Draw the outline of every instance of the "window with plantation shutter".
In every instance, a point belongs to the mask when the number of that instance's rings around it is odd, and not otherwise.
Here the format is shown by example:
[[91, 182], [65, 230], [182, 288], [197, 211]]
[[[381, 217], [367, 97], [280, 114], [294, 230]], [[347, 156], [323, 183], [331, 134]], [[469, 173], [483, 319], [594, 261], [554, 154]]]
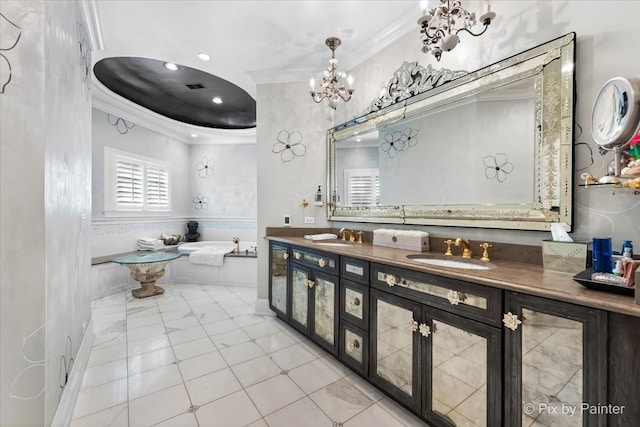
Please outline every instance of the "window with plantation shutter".
[[167, 163], [158, 160], [119, 150], [105, 146], [105, 216], [112, 216], [165, 215], [170, 214], [171, 207], [170, 200], [170, 171]]
[[344, 177], [346, 200], [346, 205], [380, 205], [380, 199], [379, 170], [374, 168], [369, 168], [365, 169], [345, 169], [344, 173]]

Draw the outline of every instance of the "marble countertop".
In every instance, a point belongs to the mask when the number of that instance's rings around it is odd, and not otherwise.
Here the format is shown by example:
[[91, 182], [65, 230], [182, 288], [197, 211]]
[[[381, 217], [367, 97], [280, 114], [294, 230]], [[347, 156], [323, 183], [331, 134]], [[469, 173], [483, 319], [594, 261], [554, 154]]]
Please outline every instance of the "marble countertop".
[[[541, 266], [523, 263], [497, 260], [491, 259], [496, 268], [485, 270], [470, 270], [427, 265], [409, 259], [406, 255], [416, 255], [420, 252], [377, 246], [367, 243], [344, 246], [325, 246], [300, 237], [285, 237], [267, 236], [267, 239], [296, 245], [317, 250], [366, 260], [457, 279], [498, 288], [572, 303], [594, 308], [640, 317], [640, 305], [635, 304], [633, 297], [589, 289], [574, 281], [571, 274], [544, 270]], [[459, 256], [453, 256], [454, 260], [464, 260]], [[424, 252], [423, 254], [439, 255], [433, 252]]]

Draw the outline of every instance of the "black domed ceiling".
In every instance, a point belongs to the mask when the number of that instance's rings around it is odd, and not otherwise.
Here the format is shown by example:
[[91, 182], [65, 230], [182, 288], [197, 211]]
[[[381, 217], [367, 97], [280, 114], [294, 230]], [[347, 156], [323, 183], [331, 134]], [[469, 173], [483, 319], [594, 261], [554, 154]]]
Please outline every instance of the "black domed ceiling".
[[[189, 124], [205, 127], [223, 129], [243, 129], [256, 127], [256, 102], [246, 91], [226, 80], [199, 70], [180, 65], [176, 72], [165, 68], [163, 61], [136, 57], [114, 57], [102, 59], [94, 65], [95, 77], [110, 90], [131, 101], [166, 117]], [[211, 101], [215, 96], [223, 99], [220, 105]]]

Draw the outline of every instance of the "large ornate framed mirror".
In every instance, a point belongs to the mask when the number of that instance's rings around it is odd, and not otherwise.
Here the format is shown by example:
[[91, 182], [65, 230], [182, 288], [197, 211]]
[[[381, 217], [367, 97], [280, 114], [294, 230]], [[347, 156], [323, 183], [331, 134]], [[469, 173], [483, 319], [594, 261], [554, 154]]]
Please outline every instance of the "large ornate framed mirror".
[[564, 36], [473, 72], [437, 70], [412, 63], [404, 63], [386, 87], [383, 96], [373, 101], [367, 114], [328, 130], [327, 138], [328, 148], [327, 186], [329, 190], [328, 219], [334, 221], [394, 223], [534, 230], [549, 230], [552, 223], [561, 223], [570, 232], [572, 225], [572, 171], [575, 70], [574, 53], [575, 33]]

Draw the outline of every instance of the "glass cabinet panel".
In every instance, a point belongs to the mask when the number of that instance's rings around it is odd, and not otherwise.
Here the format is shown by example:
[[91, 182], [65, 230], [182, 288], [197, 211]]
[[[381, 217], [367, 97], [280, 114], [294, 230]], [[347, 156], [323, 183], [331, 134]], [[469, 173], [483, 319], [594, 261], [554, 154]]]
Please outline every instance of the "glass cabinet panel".
[[288, 262], [288, 254], [287, 247], [273, 245], [271, 249], [271, 303], [274, 309], [275, 309], [286, 315], [287, 311], [287, 284]]
[[345, 288], [345, 296], [344, 307], [345, 313], [353, 316], [363, 321], [363, 308], [365, 303], [363, 293], [349, 288]]
[[414, 358], [413, 337], [413, 332], [410, 327], [414, 317], [412, 311], [379, 299], [376, 302], [376, 362], [376, 374], [399, 389], [408, 396], [413, 396], [413, 362]]
[[313, 329], [315, 334], [327, 342], [333, 345], [335, 341], [335, 333], [334, 329], [336, 320], [335, 307], [336, 286], [334, 282], [320, 278], [316, 278], [314, 286], [314, 324]]
[[431, 346], [432, 355], [431, 386], [431, 405], [432, 411], [454, 425], [487, 426], [487, 339], [439, 320], [434, 319], [432, 323]]
[[352, 358], [360, 364], [364, 363], [363, 362], [363, 358], [364, 344], [363, 339], [360, 335], [355, 333], [349, 329], [345, 328], [344, 335], [344, 343], [345, 353], [348, 357]]
[[522, 426], [529, 426], [534, 423], [543, 425], [564, 426], [583, 426], [581, 404], [586, 400], [583, 396], [583, 322], [522, 308], [522, 403], [523, 407]]
[[291, 272], [292, 279], [291, 296], [291, 318], [304, 327], [308, 327], [309, 309], [309, 277], [307, 271], [292, 267]]

